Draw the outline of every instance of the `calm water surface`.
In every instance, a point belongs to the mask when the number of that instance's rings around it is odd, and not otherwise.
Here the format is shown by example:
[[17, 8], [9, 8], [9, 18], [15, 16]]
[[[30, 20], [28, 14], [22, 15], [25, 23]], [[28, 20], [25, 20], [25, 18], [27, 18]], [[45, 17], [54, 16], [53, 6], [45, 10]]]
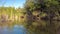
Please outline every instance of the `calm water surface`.
[[26, 29], [23, 25], [17, 26], [19, 25], [15, 25], [11, 27], [9, 26], [0, 26], [0, 34], [26, 34], [27, 30]]

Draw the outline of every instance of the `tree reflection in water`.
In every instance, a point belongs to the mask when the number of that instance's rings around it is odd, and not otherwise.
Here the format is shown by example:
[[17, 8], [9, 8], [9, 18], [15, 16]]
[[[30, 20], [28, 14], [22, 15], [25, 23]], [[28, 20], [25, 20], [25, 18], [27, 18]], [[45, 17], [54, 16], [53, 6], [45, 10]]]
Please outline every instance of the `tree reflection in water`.
[[14, 25], [10, 26], [6, 25], [4, 26], [0, 26], [0, 34], [26, 34], [27, 30], [26, 29], [23, 25]]

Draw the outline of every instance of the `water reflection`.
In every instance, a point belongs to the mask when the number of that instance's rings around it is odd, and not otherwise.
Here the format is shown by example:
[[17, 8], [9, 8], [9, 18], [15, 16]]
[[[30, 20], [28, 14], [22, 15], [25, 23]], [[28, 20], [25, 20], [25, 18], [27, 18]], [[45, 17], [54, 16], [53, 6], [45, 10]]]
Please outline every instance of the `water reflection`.
[[26, 34], [26, 30], [24, 26], [23, 25], [17, 26], [19, 25], [15, 25], [11, 27], [6, 25], [7, 26], [0, 26], [0, 34]]

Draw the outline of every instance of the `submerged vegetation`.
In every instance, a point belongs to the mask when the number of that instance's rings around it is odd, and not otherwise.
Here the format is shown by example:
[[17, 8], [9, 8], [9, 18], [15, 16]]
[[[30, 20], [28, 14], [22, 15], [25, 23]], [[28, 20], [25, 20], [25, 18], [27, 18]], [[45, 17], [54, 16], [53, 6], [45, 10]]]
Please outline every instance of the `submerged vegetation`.
[[19, 24], [24, 24], [28, 30], [30, 32], [26, 34], [56, 34], [60, 32], [60, 1], [58, 0], [26, 0], [25, 5], [24, 3], [24, 8], [19, 8], [15, 9], [14, 7], [0, 7], [0, 25], [4, 24], [2, 23], [6, 24], [7, 23], [9, 25], [14, 24], [12, 25], [16, 24], [21, 25]]

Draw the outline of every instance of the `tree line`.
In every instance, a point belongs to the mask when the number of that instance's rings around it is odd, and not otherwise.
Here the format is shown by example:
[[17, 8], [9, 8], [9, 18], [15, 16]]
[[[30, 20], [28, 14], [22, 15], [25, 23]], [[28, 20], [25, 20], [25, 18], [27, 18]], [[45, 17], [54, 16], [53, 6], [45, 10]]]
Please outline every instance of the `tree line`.
[[[19, 8], [15, 9], [14, 7], [0, 7], [0, 16], [3, 14], [7, 14], [11, 16], [12, 15], [18, 15], [18, 17], [23, 14], [24, 15], [20, 18], [24, 18], [24, 22], [26, 27], [30, 33], [31, 34], [58, 34], [56, 33], [60, 31], [60, 0], [26, 0], [25, 5], [24, 3], [24, 8]], [[27, 34], [29, 34], [28, 32]]]

